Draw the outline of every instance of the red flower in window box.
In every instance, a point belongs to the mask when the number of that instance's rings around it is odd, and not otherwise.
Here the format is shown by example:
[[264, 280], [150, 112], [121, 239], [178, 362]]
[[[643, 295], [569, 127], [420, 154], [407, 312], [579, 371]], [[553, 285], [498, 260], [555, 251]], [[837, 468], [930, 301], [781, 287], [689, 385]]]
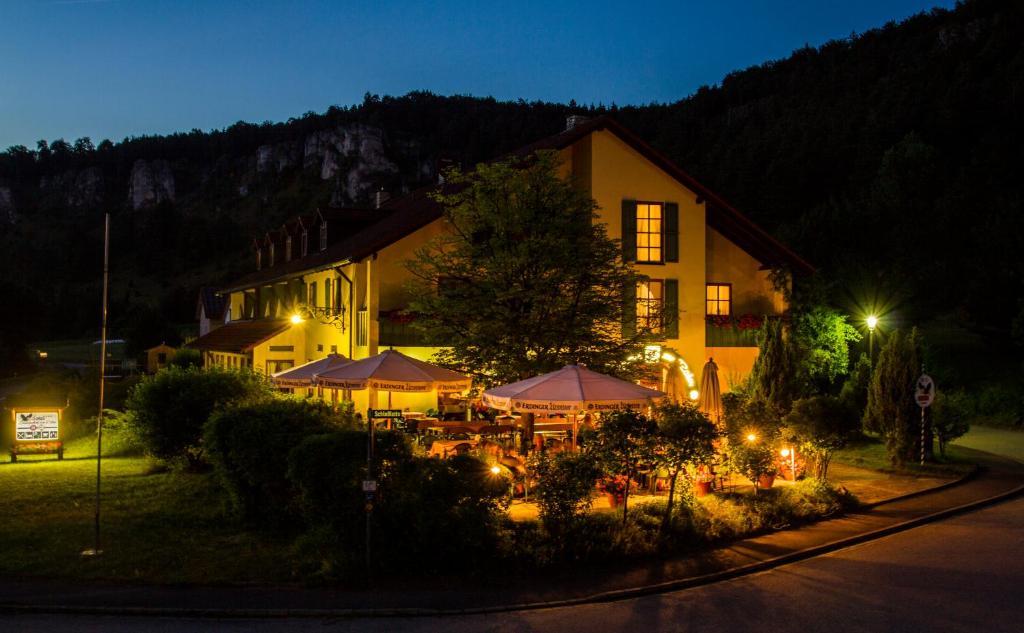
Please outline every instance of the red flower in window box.
[[727, 315], [706, 315], [706, 322], [715, 327], [732, 327], [733, 323], [731, 317]]
[[744, 314], [739, 319], [737, 323], [738, 330], [751, 330], [760, 329], [763, 324], [764, 318], [751, 314]]

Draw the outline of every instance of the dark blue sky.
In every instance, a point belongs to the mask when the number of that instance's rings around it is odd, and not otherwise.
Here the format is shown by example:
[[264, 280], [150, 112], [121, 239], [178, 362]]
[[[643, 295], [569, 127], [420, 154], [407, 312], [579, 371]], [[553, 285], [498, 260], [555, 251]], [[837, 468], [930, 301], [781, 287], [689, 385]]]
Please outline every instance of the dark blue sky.
[[950, 0], [766, 1], [677, 0], [670, 2], [535, 2], [527, 0], [492, 2], [273, 2], [118, 0], [0, 0], [0, 149], [16, 143], [34, 147], [36, 139], [91, 137], [95, 141], [132, 135], [224, 127], [236, 121], [282, 120], [337, 104], [358, 103], [365, 92], [398, 95], [416, 89], [510, 99], [630, 104], [679, 100], [705, 84], [715, 84], [729, 71], [784, 56], [805, 43], [815, 45], [903, 18], [935, 5], [951, 7]]

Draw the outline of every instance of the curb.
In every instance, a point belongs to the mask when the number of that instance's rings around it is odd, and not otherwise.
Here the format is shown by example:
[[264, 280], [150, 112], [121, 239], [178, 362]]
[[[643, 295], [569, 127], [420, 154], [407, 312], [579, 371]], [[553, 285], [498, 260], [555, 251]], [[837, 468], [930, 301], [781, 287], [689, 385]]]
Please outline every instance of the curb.
[[[1008, 491], [875, 530], [746, 565], [708, 574], [643, 586], [605, 592], [569, 599], [458, 609], [404, 608], [334, 609], [221, 609], [138, 607], [66, 606], [0, 604], [0, 613], [164, 617], [178, 617], [207, 619], [372, 618], [474, 615], [549, 609], [619, 601], [709, 585], [761, 572], [854, 546], [1010, 500], [1024, 493], [1024, 484]], [[939, 486], [933, 490], [958, 484], [974, 473], [969, 473], [965, 478]], [[905, 496], [915, 496], [923, 491], [919, 491]]]
[[870, 510], [886, 504], [897, 502], [945, 490], [962, 484], [971, 480], [982, 471], [982, 467], [974, 464], [971, 470], [958, 478], [932, 487], [919, 490], [869, 503], [857, 505], [857, 509], [864, 510]]

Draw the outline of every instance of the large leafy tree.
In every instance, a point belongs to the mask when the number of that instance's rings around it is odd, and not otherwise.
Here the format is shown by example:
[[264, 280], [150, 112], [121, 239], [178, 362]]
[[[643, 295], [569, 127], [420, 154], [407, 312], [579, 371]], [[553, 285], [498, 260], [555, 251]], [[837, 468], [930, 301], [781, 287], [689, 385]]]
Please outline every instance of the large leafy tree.
[[542, 151], [522, 161], [482, 164], [473, 173], [448, 172], [448, 186], [435, 197], [443, 205], [447, 231], [416, 252], [407, 264], [414, 277], [412, 310], [418, 315], [417, 326], [448, 347], [439, 354], [438, 361], [472, 375], [488, 385], [513, 381], [575, 363], [583, 363], [597, 370], [620, 374], [629, 371], [628, 358], [640, 353], [640, 337], [622, 338], [625, 292], [635, 287], [636, 275], [622, 259], [619, 244], [608, 237], [605, 225], [595, 222], [595, 201], [560, 175], [557, 154]]

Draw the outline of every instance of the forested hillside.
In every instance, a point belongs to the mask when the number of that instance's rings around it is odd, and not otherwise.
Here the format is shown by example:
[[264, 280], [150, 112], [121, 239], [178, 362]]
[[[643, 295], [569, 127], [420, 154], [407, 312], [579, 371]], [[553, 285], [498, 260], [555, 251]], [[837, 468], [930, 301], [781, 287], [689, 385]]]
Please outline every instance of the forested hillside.
[[[1009, 332], [1024, 295], [1024, 226], [1020, 151], [1024, 137], [1024, 8], [1020, 2], [974, 0], [949, 11], [939, 10], [735, 73], [678, 103], [606, 109], [818, 266], [830, 300], [847, 309], [879, 301], [909, 320], [947, 313], [974, 327]], [[238, 123], [224, 130], [106, 141], [40, 141], [36, 148], [12, 147], [0, 155], [0, 290], [8, 307], [0, 317], [0, 359], [29, 339], [78, 337], [97, 331], [102, 210], [113, 213], [113, 288], [111, 312], [115, 333], [146, 340], [164, 336], [165, 323], [191, 321], [197, 287], [220, 282], [252, 267], [249, 239], [292, 215], [320, 206], [367, 203], [380, 187], [396, 194], [435, 179], [438, 164], [448, 160], [468, 166], [560, 130], [568, 113], [597, 114], [606, 108], [411, 93], [402, 97], [367, 96], [362, 104], [276, 123]]]

